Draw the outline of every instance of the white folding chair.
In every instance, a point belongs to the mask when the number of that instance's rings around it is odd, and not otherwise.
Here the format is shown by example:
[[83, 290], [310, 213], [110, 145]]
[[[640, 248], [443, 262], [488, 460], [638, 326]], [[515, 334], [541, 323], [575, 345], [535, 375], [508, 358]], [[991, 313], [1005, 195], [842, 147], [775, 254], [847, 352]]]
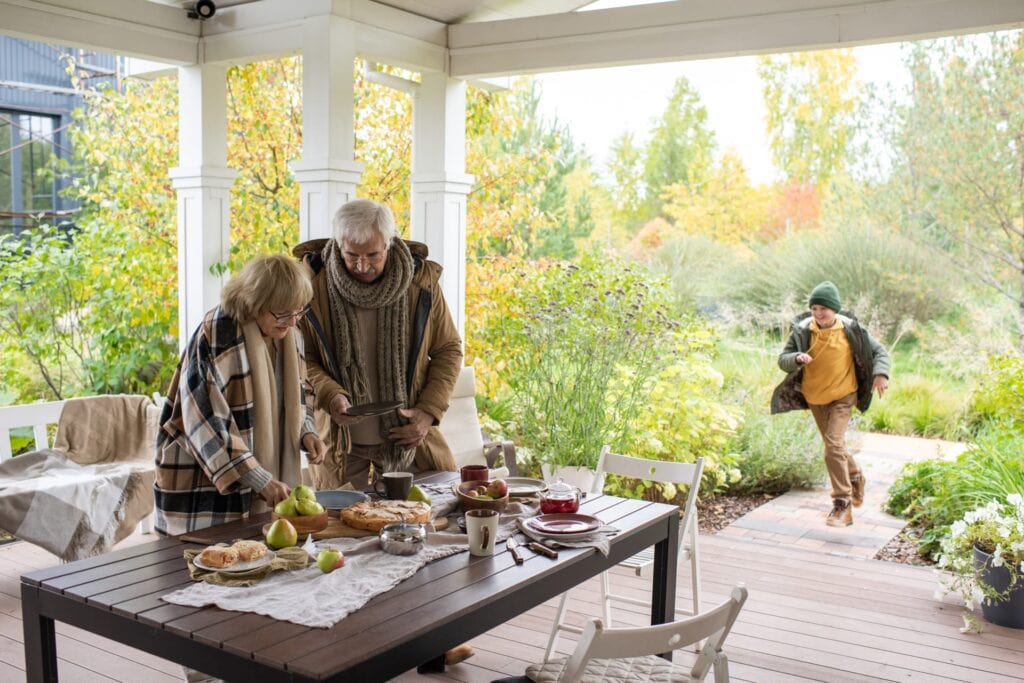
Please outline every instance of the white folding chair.
[[[560, 658], [529, 666], [526, 673], [531, 680], [546, 683], [609, 680], [613, 671], [615, 680], [669, 680], [703, 681], [713, 666], [715, 683], [729, 682], [728, 661], [723, 645], [747, 597], [747, 589], [741, 584], [732, 591], [729, 599], [711, 610], [676, 622], [639, 628], [605, 629], [599, 619], [589, 619], [573, 653], [567, 658]], [[686, 678], [684, 672], [672, 669], [672, 664], [657, 655], [701, 642], [705, 641]]]
[[[602, 493], [605, 475], [609, 473], [649, 481], [689, 486], [680, 522], [679, 560], [689, 558], [691, 573], [692, 609], [676, 608], [676, 614], [695, 615], [700, 614], [700, 586], [696, 503], [705, 459], [699, 458], [693, 463], [685, 463], [651, 460], [612, 453], [606, 444], [600, 455], [591, 493]], [[605, 626], [611, 627], [613, 623], [611, 611], [612, 601], [648, 607], [651, 603], [633, 597], [615, 594], [610, 591], [609, 575], [607, 571], [601, 574], [601, 602]], [[581, 628], [564, 623], [568, 595], [568, 591], [561, 596], [544, 657], [545, 661], [549, 660], [557, 643], [559, 631], [581, 634]], [[647, 561], [637, 563], [635, 556], [621, 564], [634, 567], [640, 576]]]

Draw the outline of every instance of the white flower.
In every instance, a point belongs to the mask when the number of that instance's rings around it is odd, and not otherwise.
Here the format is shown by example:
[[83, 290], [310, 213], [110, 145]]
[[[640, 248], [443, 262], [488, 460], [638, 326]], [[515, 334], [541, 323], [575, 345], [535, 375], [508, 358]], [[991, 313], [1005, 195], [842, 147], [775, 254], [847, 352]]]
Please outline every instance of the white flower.
[[966, 531], [967, 527], [967, 523], [963, 520], [956, 520], [951, 526], [951, 535], [954, 537], [959, 537]]
[[994, 567], [1000, 567], [1004, 565], [1004, 561], [1001, 555], [1002, 551], [1001, 545], [997, 544], [993, 552], [991, 565]]
[[1024, 505], [1024, 496], [1018, 493], [1012, 493], [1007, 496], [1007, 502], [1013, 505], [1018, 506]]

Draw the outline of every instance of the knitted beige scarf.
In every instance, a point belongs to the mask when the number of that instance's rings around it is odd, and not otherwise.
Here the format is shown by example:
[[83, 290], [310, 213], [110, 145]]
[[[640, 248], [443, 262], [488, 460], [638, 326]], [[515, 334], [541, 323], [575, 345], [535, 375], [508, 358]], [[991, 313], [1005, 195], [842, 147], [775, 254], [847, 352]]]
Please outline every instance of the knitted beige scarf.
[[[246, 355], [249, 361], [253, 391], [253, 453], [258, 463], [270, 473], [272, 477], [293, 487], [301, 482], [301, 468], [299, 448], [299, 436], [304, 417], [304, 408], [301, 397], [298, 357], [293, 328], [278, 345], [278, 353], [282, 354], [282, 381], [284, 420], [280, 414], [275, 365], [257, 323], [253, 321], [243, 325]], [[268, 510], [264, 500], [254, 495], [250, 510], [254, 514]]]
[[[334, 239], [329, 239], [323, 253], [327, 276], [330, 315], [341, 384], [351, 394], [353, 406], [375, 401], [398, 400], [407, 405], [406, 374], [409, 346], [409, 331], [407, 294], [414, 272], [412, 253], [402, 239], [394, 238], [389, 248], [389, 255], [382, 276], [375, 282], [366, 284], [352, 278], [345, 267], [340, 246]], [[377, 309], [377, 348], [373, 350], [363, 349], [359, 339], [356, 318], [356, 308]], [[406, 470], [411, 464], [416, 450], [401, 447], [385, 439], [382, 456], [384, 471]], [[376, 352], [379, 396], [371, 397], [367, 386], [365, 356], [366, 351]], [[382, 433], [386, 434], [391, 428], [406, 423], [395, 411], [380, 417]]]

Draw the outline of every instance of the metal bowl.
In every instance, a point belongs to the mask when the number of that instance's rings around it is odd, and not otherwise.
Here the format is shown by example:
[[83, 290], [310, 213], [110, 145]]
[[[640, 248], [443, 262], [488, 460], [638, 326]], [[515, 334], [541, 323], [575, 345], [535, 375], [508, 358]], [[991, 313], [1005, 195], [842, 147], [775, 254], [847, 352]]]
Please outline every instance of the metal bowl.
[[380, 547], [384, 552], [395, 555], [413, 555], [420, 551], [425, 543], [427, 534], [425, 526], [421, 524], [409, 523], [397, 523], [384, 526], [379, 533]]

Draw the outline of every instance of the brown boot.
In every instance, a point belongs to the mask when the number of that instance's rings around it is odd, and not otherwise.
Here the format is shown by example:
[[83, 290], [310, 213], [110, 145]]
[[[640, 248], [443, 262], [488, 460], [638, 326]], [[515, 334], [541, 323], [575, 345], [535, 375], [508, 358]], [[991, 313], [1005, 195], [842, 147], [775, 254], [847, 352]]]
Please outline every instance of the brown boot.
[[851, 486], [852, 486], [851, 502], [854, 507], [859, 507], [864, 503], [865, 481], [863, 474], [859, 473], [850, 477]]
[[833, 501], [833, 507], [826, 520], [826, 525], [834, 527], [843, 527], [852, 525], [853, 521], [852, 514], [852, 507], [846, 499], [836, 497]]
[[446, 665], [454, 665], [464, 661], [476, 654], [472, 647], [466, 642], [447, 651], [444, 658]]

